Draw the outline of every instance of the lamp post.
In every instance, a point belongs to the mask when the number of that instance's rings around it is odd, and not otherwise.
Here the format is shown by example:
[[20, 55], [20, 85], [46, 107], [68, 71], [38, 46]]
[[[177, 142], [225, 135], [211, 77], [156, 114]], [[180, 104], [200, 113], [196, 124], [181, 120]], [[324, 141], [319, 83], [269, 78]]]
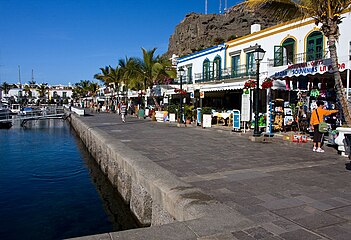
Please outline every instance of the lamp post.
[[260, 46], [257, 46], [257, 47], [254, 52], [254, 55], [257, 67], [256, 68], [256, 83], [255, 102], [255, 121], [253, 137], [257, 137], [261, 136], [261, 134], [259, 130], [258, 119], [259, 121], [259, 110], [258, 112], [259, 104], [259, 76], [260, 72], [259, 69], [260, 65], [260, 61], [264, 58], [265, 52]]
[[180, 76], [180, 107], [179, 111], [180, 117], [180, 123], [183, 123], [183, 119], [182, 115], [183, 111], [182, 109], [183, 97], [182, 82], [182, 78], [185, 71], [184, 71], [183, 67], [179, 67], [178, 71]]

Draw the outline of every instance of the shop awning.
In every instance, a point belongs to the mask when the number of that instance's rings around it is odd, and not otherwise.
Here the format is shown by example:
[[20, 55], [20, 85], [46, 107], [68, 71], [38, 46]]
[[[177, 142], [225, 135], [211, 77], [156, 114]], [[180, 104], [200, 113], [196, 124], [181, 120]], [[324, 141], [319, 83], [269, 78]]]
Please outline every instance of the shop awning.
[[246, 80], [244, 81], [228, 83], [226, 83], [212, 84], [200, 86], [200, 91], [208, 92], [215, 91], [233, 90], [239, 89], [243, 89], [245, 84]]
[[[279, 79], [281, 79], [289, 77], [294, 77], [320, 74], [321, 75], [325, 73], [332, 73], [331, 63], [331, 59], [330, 58], [326, 59], [319, 60], [306, 62], [302, 63], [294, 64], [286, 66], [276, 67], [269, 69], [269, 74], [270, 78]], [[339, 59], [339, 69], [341, 72], [345, 70], [350, 67], [349, 66], [348, 59], [343, 58]]]

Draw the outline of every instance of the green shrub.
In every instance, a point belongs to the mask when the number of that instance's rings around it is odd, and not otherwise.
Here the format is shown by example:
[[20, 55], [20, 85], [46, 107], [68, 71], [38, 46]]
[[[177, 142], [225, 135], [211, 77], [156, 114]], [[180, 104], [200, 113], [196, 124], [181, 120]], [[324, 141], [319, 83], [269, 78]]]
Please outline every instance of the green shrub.
[[184, 105], [184, 112], [186, 119], [191, 119], [195, 116], [195, 112], [194, 107], [193, 105]]
[[212, 112], [212, 108], [210, 107], [203, 107], [201, 110], [201, 114], [211, 114]]
[[173, 104], [169, 104], [167, 108], [168, 113], [177, 113], [178, 107], [177, 105]]

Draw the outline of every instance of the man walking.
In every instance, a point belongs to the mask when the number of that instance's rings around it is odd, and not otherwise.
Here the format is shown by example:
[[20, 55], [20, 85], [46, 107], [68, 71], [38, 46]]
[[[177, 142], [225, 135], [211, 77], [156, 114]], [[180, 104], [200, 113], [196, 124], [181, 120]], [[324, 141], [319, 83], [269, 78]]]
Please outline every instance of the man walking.
[[122, 122], [125, 122], [126, 115], [127, 111], [127, 107], [125, 103], [124, 102], [123, 100], [120, 105], [120, 111]]

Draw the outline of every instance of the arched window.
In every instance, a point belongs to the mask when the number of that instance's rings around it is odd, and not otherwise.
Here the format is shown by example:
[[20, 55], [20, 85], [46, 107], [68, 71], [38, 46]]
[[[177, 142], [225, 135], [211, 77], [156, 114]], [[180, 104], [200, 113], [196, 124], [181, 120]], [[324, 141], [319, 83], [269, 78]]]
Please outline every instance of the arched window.
[[306, 47], [307, 51], [306, 56], [306, 61], [310, 61], [322, 59], [324, 56], [323, 40], [323, 36], [322, 32], [318, 31], [313, 31], [315, 32], [310, 33], [308, 37], [307, 38]]
[[284, 49], [283, 56], [284, 56], [285, 64], [291, 64], [295, 63], [295, 40], [293, 38], [289, 38], [285, 40], [282, 45]]
[[282, 44], [281, 46], [274, 46], [274, 66], [279, 66], [286, 65], [290, 64], [295, 63], [295, 40], [292, 38], [287, 38]]
[[213, 64], [213, 73], [214, 79], [219, 80], [221, 75], [221, 60], [220, 56], [216, 56], [214, 59]]
[[205, 59], [203, 63], [203, 81], [208, 81], [210, 78], [210, 61], [207, 59]]

